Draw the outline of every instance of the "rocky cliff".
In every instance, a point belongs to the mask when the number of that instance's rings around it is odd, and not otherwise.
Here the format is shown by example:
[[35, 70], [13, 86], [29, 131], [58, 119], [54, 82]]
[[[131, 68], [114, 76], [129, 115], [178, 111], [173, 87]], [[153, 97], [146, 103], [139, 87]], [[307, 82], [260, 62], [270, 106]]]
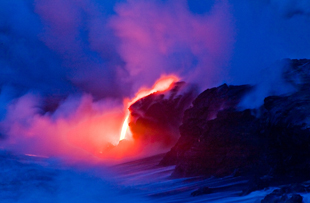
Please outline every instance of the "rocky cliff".
[[172, 176], [183, 177], [200, 175], [209, 176], [223, 176], [233, 174], [238, 175], [255, 175], [259, 176], [268, 175], [274, 177], [283, 177], [299, 179], [308, 179], [310, 168], [310, 96], [309, 89], [310, 60], [287, 60], [288, 64], [284, 69], [283, 76], [287, 82], [295, 86], [296, 92], [286, 95], [265, 97], [264, 104], [258, 109], [239, 110], [238, 104], [247, 93], [251, 91], [252, 87], [247, 85], [239, 86], [229, 86], [225, 84], [216, 88], [209, 89], [200, 94], [193, 102], [193, 106], [185, 111], [180, 129], [181, 136], [176, 144], [166, 155], [160, 164], [164, 165], [177, 164]]
[[169, 90], [161, 92], [157, 92], [147, 96], [139, 100], [130, 106], [131, 117], [129, 125], [134, 139], [139, 142], [158, 144], [164, 147], [172, 147], [176, 142], [179, 137], [179, 129], [184, 111], [188, 108], [193, 100], [198, 95], [195, 86], [186, 84], [185, 82], [176, 82]]

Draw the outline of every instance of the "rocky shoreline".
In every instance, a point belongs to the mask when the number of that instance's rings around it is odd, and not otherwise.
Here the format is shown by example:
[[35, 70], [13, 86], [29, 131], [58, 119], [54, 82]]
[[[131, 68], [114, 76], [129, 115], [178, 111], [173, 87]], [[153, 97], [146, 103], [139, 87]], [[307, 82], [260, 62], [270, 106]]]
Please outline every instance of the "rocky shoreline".
[[[171, 177], [190, 177], [195, 176], [214, 177], [223, 177], [228, 175], [248, 177], [249, 181], [249, 189], [245, 193], [275, 185], [300, 184], [310, 179], [310, 84], [310, 60], [292, 60], [286, 59], [287, 67], [282, 71], [285, 82], [295, 88], [293, 92], [283, 95], [272, 95], [265, 98], [263, 105], [255, 109], [245, 109], [240, 107], [242, 99], [255, 88], [247, 84], [236, 86], [224, 84], [218, 87], [205, 90], [194, 99], [190, 108], [184, 111], [181, 127], [179, 127], [180, 137], [176, 143], [160, 162], [160, 166], [176, 165]], [[269, 200], [272, 196], [282, 198], [281, 202], [300, 202], [300, 198], [291, 192], [281, 192], [275, 191], [261, 202], [277, 202]], [[209, 193], [213, 189], [199, 189], [197, 193]]]

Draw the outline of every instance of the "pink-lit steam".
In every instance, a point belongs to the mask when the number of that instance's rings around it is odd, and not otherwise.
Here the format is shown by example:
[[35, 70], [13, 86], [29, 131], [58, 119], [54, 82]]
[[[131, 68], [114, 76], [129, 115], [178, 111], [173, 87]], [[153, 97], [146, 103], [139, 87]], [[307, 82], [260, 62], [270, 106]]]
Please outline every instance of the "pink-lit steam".
[[[42, 102], [41, 98], [33, 93], [29, 93], [11, 102], [8, 106], [7, 116], [3, 122], [0, 122], [0, 127], [9, 136], [4, 142], [0, 142], [0, 147], [20, 153], [45, 157], [61, 157], [71, 161], [81, 160], [94, 161], [96, 157], [102, 160], [113, 162], [130, 158], [144, 156], [154, 152], [150, 150], [146, 150], [139, 142], [135, 143], [134, 140], [127, 140], [126, 143], [119, 143], [121, 134], [121, 129], [124, 124], [128, 126], [127, 119], [124, 122], [124, 113], [128, 119], [129, 113], [127, 109], [131, 104], [141, 98], [157, 91], [164, 91], [168, 89], [172, 83], [178, 81], [177, 76], [162, 76], [151, 89], [141, 88], [134, 98], [124, 100], [125, 110], [122, 104], [112, 100], [103, 100], [95, 102], [90, 95], [84, 95], [81, 97], [69, 98], [61, 104], [55, 112], [40, 114]], [[126, 138], [122, 136], [121, 140]]]
[[[114, 144], [118, 143], [119, 130], [122, 124], [123, 113], [122, 110], [122, 105], [119, 105], [113, 101], [106, 100], [97, 102], [93, 102], [91, 95], [85, 95], [79, 98], [70, 98], [63, 102], [57, 111], [53, 113], [40, 114], [39, 109], [41, 102], [39, 97], [33, 94], [29, 93], [12, 102], [9, 106], [6, 119], [1, 124], [1, 126], [9, 136], [6, 141], [1, 143], [1, 147], [7, 149], [20, 153], [35, 154], [41, 156], [49, 156], [65, 157], [72, 160], [81, 159], [89, 159], [90, 155], [97, 155], [105, 150], [109, 143]], [[68, 108], [71, 107], [70, 112], [64, 112], [63, 107]], [[104, 154], [106, 159], [111, 158], [109, 154]]]
[[156, 1], [139, 1], [131, 0], [116, 7], [117, 16], [113, 17], [110, 21], [110, 27], [114, 30], [116, 35], [120, 40], [117, 50], [126, 63], [126, 68], [129, 72], [130, 77], [126, 78], [135, 84], [133, 88], [135, 91], [145, 84], [150, 85], [163, 74], [169, 74], [171, 73], [179, 75], [187, 81], [195, 82], [204, 87], [216, 84], [225, 73], [223, 69], [228, 61], [233, 47], [234, 37], [234, 29], [231, 17], [229, 13], [229, 6], [226, 1], [218, 1], [210, 12], [201, 16], [191, 13], [187, 7], [186, 1], [171, 1], [159, 3]]
[[[227, 73], [227, 68], [233, 47], [235, 33], [233, 19], [230, 13], [230, 7], [227, 0], [218, 0], [209, 13], [201, 15], [194, 14], [189, 11], [186, 0], [161, 2], [161, 1], [130, 0], [115, 5], [116, 15], [109, 17], [100, 12], [98, 3], [91, 0], [65, 1], [55, 0], [36, 0], [35, 10], [42, 18], [45, 28], [41, 36], [42, 41], [50, 48], [61, 54], [64, 59], [64, 65], [70, 67], [71, 76], [70, 80], [76, 84], [96, 82], [101, 83], [102, 92], [118, 88], [122, 90], [118, 93], [134, 95], [139, 88], [145, 85], [150, 87], [161, 75], [175, 74], [181, 76], [185, 81], [198, 83], [203, 88], [218, 85]], [[82, 30], [87, 30], [86, 38], [88, 51], [98, 52], [103, 57], [118, 58], [106, 50], [114, 50], [124, 63], [124, 67], [118, 63], [111, 62], [102, 64], [85, 53], [85, 44], [80, 37]], [[108, 86], [112, 75], [117, 81], [113, 87]], [[103, 77], [97, 79], [96, 72]], [[82, 17], [87, 15], [87, 21]], [[84, 72], [87, 65], [88, 71]]]
[[[87, 87], [101, 89], [106, 93], [104, 98], [96, 102], [92, 100], [92, 96], [86, 94], [77, 98], [72, 97], [63, 102], [54, 113], [40, 113], [37, 107], [41, 105], [40, 96], [29, 93], [11, 102], [5, 119], [0, 123], [1, 127], [8, 136], [7, 140], [1, 143], [1, 147], [21, 153], [34, 154], [45, 156], [62, 156], [77, 159], [86, 159], [90, 156], [94, 155], [105, 160], [136, 156], [138, 146], [125, 147], [119, 152], [108, 143], [118, 144], [120, 133], [128, 106], [124, 106], [120, 100], [108, 99], [112, 92], [117, 92], [119, 97], [124, 98], [129, 95], [133, 95], [142, 87], [150, 87], [163, 75], [175, 74], [188, 82], [198, 83], [202, 88], [217, 84], [225, 73], [225, 68], [230, 58], [234, 40], [234, 29], [228, 3], [224, 0], [217, 2], [209, 13], [202, 15], [195, 15], [189, 11], [185, 0], [164, 2], [137, 0], [130, 0], [115, 6], [116, 15], [107, 19], [99, 11], [93, 1], [89, 0], [68, 1], [54, 0], [36, 0], [35, 9], [40, 16], [45, 28], [40, 38], [45, 45], [59, 54], [64, 60], [62, 64], [70, 76], [69, 80], [73, 83], [94, 84]], [[89, 52], [96, 52], [103, 57], [109, 48], [109, 39], [111, 39], [115, 51], [124, 63], [123, 67], [116, 63], [102, 63], [89, 56]], [[81, 29], [87, 29], [87, 52], [84, 42], [79, 39]], [[84, 15], [88, 16], [88, 20], [83, 19]], [[106, 39], [101, 36], [108, 36], [112, 38]]]

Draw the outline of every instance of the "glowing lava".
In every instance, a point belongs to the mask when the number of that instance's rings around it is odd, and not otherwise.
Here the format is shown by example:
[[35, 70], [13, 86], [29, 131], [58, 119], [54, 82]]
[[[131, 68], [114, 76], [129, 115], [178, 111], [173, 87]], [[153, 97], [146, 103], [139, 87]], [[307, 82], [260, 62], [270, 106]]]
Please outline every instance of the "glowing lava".
[[142, 87], [131, 101], [127, 102], [127, 111], [125, 119], [123, 123], [122, 129], [119, 141], [125, 139], [128, 129], [128, 122], [130, 113], [128, 109], [130, 106], [138, 100], [146, 96], [159, 91], [164, 91], [168, 89], [171, 85], [171, 84], [180, 80], [177, 76], [173, 75], [169, 75], [167, 76], [163, 76], [155, 82], [155, 83], [151, 89], [143, 88]]
[[127, 115], [123, 123], [122, 128], [120, 139], [121, 140], [123, 140], [125, 138], [127, 130], [128, 130], [128, 123], [129, 115], [127, 112]]

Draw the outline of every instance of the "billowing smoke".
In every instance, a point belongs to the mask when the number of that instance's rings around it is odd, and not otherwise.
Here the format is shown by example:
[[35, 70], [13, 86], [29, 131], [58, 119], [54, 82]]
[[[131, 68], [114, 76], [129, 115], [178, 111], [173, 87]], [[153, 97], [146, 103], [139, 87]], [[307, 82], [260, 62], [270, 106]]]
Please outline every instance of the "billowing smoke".
[[[307, 13], [310, 5], [309, 1], [280, 0], [250, 1], [240, 0], [242, 1], [230, 1], [232, 6], [233, 15], [235, 19], [236, 35], [234, 47], [234, 52], [230, 61], [229, 76], [226, 81], [233, 84], [250, 84], [255, 85], [254, 92], [249, 96], [243, 104], [247, 108], [257, 107], [262, 104], [265, 97], [271, 95], [275, 95], [285, 93], [292, 91], [292, 87], [282, 79], [283, 68], [287, 65], [283, 58], [310, 58], [310, 30], [309, 23], [310, 17]], [[296, 12], [298, 10], [303, 12]]]
[[[285, 58], [310, 58], [310, 40], [309, 36], [310, 32], [310, 27], [308, 26], [310, 18], [308, 15], [293, 15], [289, 19], [281, 8], [289, 2], [295, 2], [294, 5], [298, 5], [298, 3], [303, 1], [249, 1], [241, 0], [233, 4], [233, 14], [236, 20], [235, 25], [237, 30], [236, 41], [233, 56], [231, 62], [231, 67], [229, 75], [231, 80], [230, 81], [234, 83], [257, 83], [262, 77], [266, 77], [260, 72], [268, 68], [274, 69], [279, 67], [272, 68], [272, 65], [278, 60]], [[294, 7], [290, 7], [290, 9], [294, 9]]]
[[[105, 158], [112, 158], [116, 150], [110, 144], [117, 144], [121, 127], [127, 106], [123, 104], [125, 98], [132, 98], [140, 88], [151, 87], [155, 81], [163, 75], [174, 74], [186, 82], [198, 84], [201, 90], [225, 82], [236, 84], [246, 83], [259, 84], [261, 80], [267, 81], [281, 80], [278, 74], [282, 66], [271, 66], [274, 62], [283, 58], [308, 58], [310, 54], [309, 2], [305, 1], [258, 1], [208, 0], [196, 2], [188, 0], [122, 0], [109, 1], [89, 0], [15, 0], [0, 1], [0, 129], [1, 147], [23, 153], [53, 156], [86, 157], [90, 154]], [[270, 94], [268, 82], [263, 82], [262, 91], [264, 96]], [[250, 103], [259, 103], [261, 97], [255, 96], [250, 98]], [[265, 72], [272, 72], [267, 76], [259, 77]]]
[[232, 20], [229, 11], [229, 6], [225, 1], [216, 3], [208, 13], [198, 16], [190, 12], [185, 1], [129, 1], [125, 3], [116, 6], [117, 15], [111, 19], [110, 24], [116, 35], [120, 40], [117, 49], [120, 55], [126, 63], [125, 67], [129, 74], [134, 90], [144, 85], [150, 86], [163, 74], [176, 74], [180, 76], [186, 81], [194, 81], [206, 87], [214, 84], [220, 80], [223, 69], [231, 55], [234, 33]]
[[119, 110], [122, 109], [122, 104], [117, 105], [116, 101], [105, 99], [95, 103], [90, 95], [85, 95], [81, 97], [77, 97], [71, 96], [61, 103], [55, 112], [51, 113], [42, 112], [42, 107], [43, 101], [42, 97], [33, 93], [28, 93], [18, 98], [13, 100], [7, 104], [6, 116], [0, 124], [0, 128], [2, 133], [7, 136], [5, 141], [0, 143], [1, 148], [8, 149], [20, 153], [24, 153], [51, 157], [60, 156], [67, 159], [70, 158], [73, 160], [80, 159], [90, 159], [90, 154], [108, 159], [112, 158], [107, 154], [100, 154], [108, 147], [108, 143], [118, 144], [118, 137], [113, 135], [119, 135], [118, 129], [122, 126], [123, 112]]

